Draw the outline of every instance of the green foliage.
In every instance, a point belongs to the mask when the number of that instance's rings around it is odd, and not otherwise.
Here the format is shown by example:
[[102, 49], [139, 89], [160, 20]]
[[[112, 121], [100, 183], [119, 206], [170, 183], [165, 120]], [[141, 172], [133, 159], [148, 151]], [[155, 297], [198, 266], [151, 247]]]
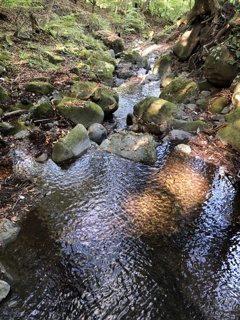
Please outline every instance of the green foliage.
[[132, 9], [127, 11], [123, 24], [123, 32], [128, 33], [136, 33], [140, 32], [144, 30], [146, 26], [145, 18], [143, 14], [140, 11], [133, 8]]
[[226, 41], [227, 46], [231, 52], [231, 53], [235, 55], [237, 62], [237, 63], [240, 68], [240, 61], [239, 63], [240, 53], [240, 26], [236, 25], [237, 26], [232, 27], [232, 34], [228, 37], [227, 42]]
[[33, 0], [2, 0], [1, 2], [1, 6], [11, 8], [30, 8], [31, 4], [32, 6], [34, 2], [37, 2]]

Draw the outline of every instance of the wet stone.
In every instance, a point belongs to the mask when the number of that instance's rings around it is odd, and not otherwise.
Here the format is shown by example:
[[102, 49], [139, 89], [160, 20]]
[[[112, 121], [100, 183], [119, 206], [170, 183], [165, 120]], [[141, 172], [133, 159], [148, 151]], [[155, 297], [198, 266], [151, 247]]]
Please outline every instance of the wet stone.
[[15, 240], [20, 230], [20, 227], [13, 223], [9, 220], [7, 219], [3, 219], [0, 223], [0, 249], [1, 247], [3, 248], [7, 245]]

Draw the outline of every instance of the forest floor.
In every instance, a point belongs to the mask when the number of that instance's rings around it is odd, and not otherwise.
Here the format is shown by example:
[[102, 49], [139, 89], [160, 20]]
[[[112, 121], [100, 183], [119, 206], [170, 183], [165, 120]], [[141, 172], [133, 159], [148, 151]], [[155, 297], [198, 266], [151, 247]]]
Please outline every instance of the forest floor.
[[[11, 154], [11, 150], [17, 147], [34, 156], [46, 149], [51, 152], [52, 143], [70, 128], [68, 123], [61, 118], [58, 118], [60, 126], [58, 134], [49, 134], [43, 132], [42, 140], [38, 137], [33, 137], [27, 145], [22, 141], [20, 142], [15, 141], [12, 136], [0, 138], [0, 218], [7, 218], [13, 221], [20, 221], [24, 215], [33, 208], [37, 191], [34, 181], [30, 180], [22, 175], [16, 174], [13, 170]], [[217, 129], [213, 124], [209, 113], [205, 112], [202, 116], [203, 120], [210, 124], [210, 129], [204, 132], [200, 132], [189, 141], [192, 149], [192, 154], [217, 167], [222, 166], [225, 168], [226, 172], [233, 181], [239, 180], [240, 160], [239, 154], [229, 146], [223, 145], [221, 141], [215, 137]], [[67, 58], [61, 68], [55, 71], [41, 71], [31, 68], [27, 65], [21, 65], [21, 72], [13, 69], [8, 74], [8, 80], [5, 82], [0, 80], [1, 85], [7, 87], [10, 94], [13, 98], [9, 101], [9, 105], [21, 100], [23, 103], [35, 102], [37, 97], [25, 91], [24, 88], [25, 83], [35, 77], [46, 77], [50, 78], [52, 83], [58, 91], [67, 90], [72, 83], [71, 74], [72, 61]], [[173, 72], [181, 73], [186, 70], [186, 65], [174, 59]], [[8, 21], [4, 21], [0, 27], [0, 33], [11, 32], [12, 28]], [[24, 41], [15, 41], [14, 48], [15, 51], [24, 51], [26, 44]], [[174, 43], [164, 43], [159, 52], [161, 54], [170, 51]], [[126, 47], [139, 39], [138, 35], [134, 35], [125, 39]], [[37, 36], [38, 44], [50, 43], [45, 34]], [[16, 54], [16, 59], [14, 62], [17, 66], [21, 63]], [[219, 94], [229, 95], [230, 92], [222, 90]], [[146, 43], [142, 50], [146, 49], [153, 43]], [[82, 80], [88, 80], [87, 75], [82, 73]], [[194, 77], [198, 78], [198, 72]]]

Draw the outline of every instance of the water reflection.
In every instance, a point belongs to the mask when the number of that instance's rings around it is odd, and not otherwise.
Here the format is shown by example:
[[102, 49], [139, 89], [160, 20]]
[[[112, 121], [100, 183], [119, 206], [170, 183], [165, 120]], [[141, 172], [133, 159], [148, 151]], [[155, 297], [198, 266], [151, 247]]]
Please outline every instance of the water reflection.
[[204, 207], [202, 212], [197, 220], [197, 227], [194, 233], [188, 240], [186, 245], [183, 250], [182, 258], [182, 271], [181, 286], [185, 293], [191, 300], [194, 296], [195, 304], [197, 300], [201, 301], [200, 308], [207, 319], [228, 319], [230, 320], [239, 319], [240, 313], [240, 304], [239, 300], [240, 294], [240, 275], [239, 271], [240, 261], [240, 243], [239, 232], [235, 233], [232, 228], [233, 222], [232, 208], [235, 194], [233, 188], [227, 179], [223, 177], [221, 177], [221, 173], [214, 178], [212, 189], [212, 195]]

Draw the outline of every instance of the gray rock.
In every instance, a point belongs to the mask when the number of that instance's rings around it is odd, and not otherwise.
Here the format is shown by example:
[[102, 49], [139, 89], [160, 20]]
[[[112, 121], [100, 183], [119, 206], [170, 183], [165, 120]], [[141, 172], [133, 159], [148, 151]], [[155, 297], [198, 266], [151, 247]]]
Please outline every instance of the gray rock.
[[204, 74], [206, 79], [210, 82], [217, 86], [226, 87], [230, 86], [232, 82], [238, 73], [238, 68], [236, 62], [228, 49], [223, 45], [219, 45], [212, 48], [209, 54], [206, 58], [204, 66]]
[[30, 131], [26, 130], [22, 130], [20, 131], [14, 135], [14, 138], [18, 140], [21, 139], [23, 139], [29, 136], [30, 135]]
[[7, 298], [6, 297], [9, 293], [10, 289], [10, 285], [6, 282], [2, 280], [0, 280], [0, 303], [3, 299]]
[[188, 145], [184, 144], [180, 144], [175, 147], [175, 151], [179, 153], [187, 154], [187, 155], [191, 153], [191, 147]]
[[15, 241], [20, 230], [20, 227], [15, 224], [9, 220], [4, 218], [0, 222], [0, 247], [4, 248], [10, 243], [14, 241]]
[[66, 136], [58, 140], [56, 144], [54, 145], [52, 155], [52, 160], [56, 163], [60, 163], [62, 162], [79, 156], [87, 150], [90, 146], [90, 142], [87, 131], [83, 125], [79, 124], [73, 128]]
[[96, 124], [92, 124], [88, 129], [88, 135], [90, 139], [98, 144], [101, 144], [107, 137], [107, 131], [101, 124], [95, 123]]
[[183, 140], [191, 138], [193, 135], [190, 133], [183, 130], [179, 130], [175, 129], [170, 131], [169, 136], [171, 140]]
[[143, 134], [141, 133], [127, 132], [124, 131], [119, 133], [114, 134], [107, 139], [101, 144], [101, 148], [106, 151], [137, 162], [142, 162], [147, 164], [151, 164], [155, 163], [156, 159], [156, 144], [153, 138], [150, 134]]
[[160, 56], [156, 61], [153, 68], [153, 74], [157, 75], [157, 74], [162, 78], [166, 73], [170, 73], [171, 71], [171, 58], [170, 54], [166, 54], [161, 56]]

